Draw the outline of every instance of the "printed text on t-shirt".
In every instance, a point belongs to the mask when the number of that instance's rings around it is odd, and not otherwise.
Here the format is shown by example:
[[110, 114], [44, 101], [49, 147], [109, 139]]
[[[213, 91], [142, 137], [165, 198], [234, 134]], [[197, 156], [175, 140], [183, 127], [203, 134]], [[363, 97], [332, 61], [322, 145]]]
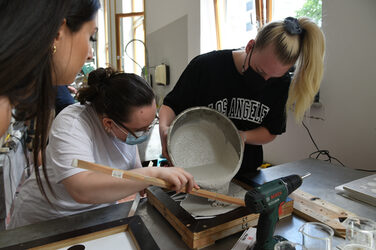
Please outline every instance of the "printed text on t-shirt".
[[264, 118], [268, 113], [270, 109], [269, 107], [257, 101], [243, 98], [232, 98], [231, 100], [230, 107], [228, 107], [228, 102], [227, 98], [223, 98], [225, 99], [220, 100], [213, 104], [213, 103], [209, 104], [208, 107], [215, 109], [228, 117], [228, 118], [233, 119], [244, 120], [253, 122], [261, 124]]

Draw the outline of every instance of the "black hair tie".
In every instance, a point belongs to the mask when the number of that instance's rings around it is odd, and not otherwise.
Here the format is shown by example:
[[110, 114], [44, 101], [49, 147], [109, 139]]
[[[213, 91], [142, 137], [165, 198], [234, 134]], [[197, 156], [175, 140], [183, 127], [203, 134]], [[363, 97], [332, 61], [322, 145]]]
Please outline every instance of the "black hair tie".
[[287, 32], [292, 35], [298, 35], [302, 34], [303, 30], [300, 26], [298, 19], [297, 19], [293, 17], [288, 17], [284, 19], [284, 27]]

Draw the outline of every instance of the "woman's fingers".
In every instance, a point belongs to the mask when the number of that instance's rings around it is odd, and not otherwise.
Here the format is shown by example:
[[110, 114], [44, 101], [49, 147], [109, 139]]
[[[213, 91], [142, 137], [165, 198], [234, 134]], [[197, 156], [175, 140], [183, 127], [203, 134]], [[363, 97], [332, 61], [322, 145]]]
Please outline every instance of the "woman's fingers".
[[176, 191], [179, 192], [185, 187], [188, 182], [188, 180], [184, 174], [181, 174], [177, 175], [177, 176], [179, 180], [178, 186], [176, 186]]
[[195, 184], [194, 180], [189, 180], [191, 181], [188, 181], [186, 185], [186, 189], [187, 193], [191, 192], [194, 187], [194, 182]]
[[184, 187], [186, 188], [186, 192], [191, 192], [193, 188], [199, 189], [199, 187], [195, 181], [193, 176], [192, 175], [181, 168], [176, 167], [172, 167], [170, 168], [157, 168], [158, 173], [158, 177], [163, 179], [173, 185], [173, 189], [178, 192], [180, 192]]
[[184, 185], [186, 188], [186, 192], [191, 192], [193, 188], [199, 189], [199, 187], [195, 181], [193, 176], [189, 173], [184, 170], [184, 169], [177, 167], [175, 167], [177, 171], [181, 172], [185, 177], [186, 181], [187, 180], [184, 184]]
[[144, 188], [143, 190], [139, 191], [139, 193], [141, 197], [145, 197], [146, 196], [146, 192]]

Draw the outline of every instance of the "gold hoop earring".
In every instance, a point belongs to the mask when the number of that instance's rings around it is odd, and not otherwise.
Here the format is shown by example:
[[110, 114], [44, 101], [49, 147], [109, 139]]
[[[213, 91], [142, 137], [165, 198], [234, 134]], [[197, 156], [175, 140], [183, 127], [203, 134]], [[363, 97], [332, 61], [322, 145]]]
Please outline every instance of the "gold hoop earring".
[[52, 54], [55, 54], [57, 49], [56, 50], [56, 45], [54, 45], [52, 49]]

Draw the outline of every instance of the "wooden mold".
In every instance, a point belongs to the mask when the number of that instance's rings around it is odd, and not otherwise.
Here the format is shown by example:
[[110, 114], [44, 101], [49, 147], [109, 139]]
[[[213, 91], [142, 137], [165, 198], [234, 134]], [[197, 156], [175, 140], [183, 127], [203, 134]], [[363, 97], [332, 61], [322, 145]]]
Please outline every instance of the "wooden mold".
[[[113, 241], [110, 237], [116, 234], [125, 235], [121, 237], [126, 237], [130, 241], [131, 249], [146, 250], [151, 250], [160, 249], [145, 226], [145, 225], [139, 216], [133, 216], [106, 223], [64, 233], [26, 242], [20, 243], [16, 245], [6, 247], [6, 249], [49, 249], [58, 249], [62, 248], [75, 249], [85, 249], [87, 242], [98, 240], [103, 244], [103, 240], [107, 241], [106, 246], [110, 246]], [[103, 249], [100, 244], [93, 247], [89, 249]]]
[[[252, 226], [256, 226], [258, 221], [259, 214], [251, 214], [246, 207], [240, 207], [229, 212], [215, 217], [211, 219], [202, 219], [198, 220], [193, 217], [167, 194], [167, 193], [158, 187], [149, 187], [147, 190], [147, 195], [149, 203], [153, 205], [161, 214], [174, 228], [181, 236], [183, 241], [192, 249], [199, 249], [214, 244], [216, 240], [224, 238], [228, 236], [247, 229]], [[281, 218], [291, 215], [293, 210], [293, 201], [289, 198], [281, 207], [279, 211]]]

